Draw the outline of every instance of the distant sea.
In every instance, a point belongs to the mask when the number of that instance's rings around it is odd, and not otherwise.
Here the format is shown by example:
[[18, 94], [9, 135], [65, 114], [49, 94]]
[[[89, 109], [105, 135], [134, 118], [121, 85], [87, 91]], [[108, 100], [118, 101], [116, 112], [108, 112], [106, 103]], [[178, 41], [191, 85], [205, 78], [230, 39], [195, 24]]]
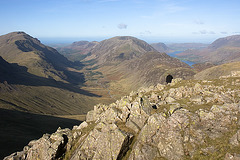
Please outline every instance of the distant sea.
[[196, 63], [194, 62], [182, 60], [179, 58], [178, 58], [176, 54], [183, 52], [184, 51], [174, 51], [176, 52], [168, 53], [168, 55], [172, 57], [177, 58], [183, 62], [189, 65], [190, 66], [191, 66]]

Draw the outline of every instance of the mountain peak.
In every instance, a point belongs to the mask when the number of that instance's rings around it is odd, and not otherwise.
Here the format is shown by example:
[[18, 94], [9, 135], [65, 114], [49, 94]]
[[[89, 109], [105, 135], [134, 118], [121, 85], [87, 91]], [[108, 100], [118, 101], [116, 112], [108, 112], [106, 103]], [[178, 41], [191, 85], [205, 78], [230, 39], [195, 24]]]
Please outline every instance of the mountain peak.
[[133, 39], [138, 40], [137, 38], [130, 36], [116, 36], [109, 39], [116, 39], [125, 41], [126, 40], [135, 40]]
[[6, 43], [10, 44], [9, 43], [23, 40], [25, 41], [27, 41], [25, 40], [30, 41], [34, 43], [40, 44], [41, 42], [36, 38], [34, 38], [26, 33], [21, 31], [17, 31], [19, 32], [12, 32], [5, 35], [2, 35], [0, 39], [0, 44]]
[[97, 59], [99, 63], [111, 62], [116, 61], [120, 61], [133, 59], [134, 57], [138, 57], [148, 52], [157, 52], [154, 48], [144, 41], [134, 37], [128, 36], [119, 36], [101, 41], [91, 52], [92, 54], [90, 58], [93, 59]]
[[2, 36], [11, 37], [24, 36], [32, 37], [26, 33], [22, 31], [15, 31], [17, 32], [12, 32]]
[[43, 44], [36, 38], [34, 38], [24, 32], [14, 32], [4, 35], [0, 36], [0, 45], [1, 47], [0, 54], [7, 62], [12, 63], [17, 63], [18, 65], [27, 67], [29, 73], [42, 77], [48, 77], [57, 80], [65, 81], [65, 80], [67, 76], [63, 73], [65, 70], [66, 66], [71, 66], [71, 62], [67, 60], [64, 56], [60, 55], [56, 50]]

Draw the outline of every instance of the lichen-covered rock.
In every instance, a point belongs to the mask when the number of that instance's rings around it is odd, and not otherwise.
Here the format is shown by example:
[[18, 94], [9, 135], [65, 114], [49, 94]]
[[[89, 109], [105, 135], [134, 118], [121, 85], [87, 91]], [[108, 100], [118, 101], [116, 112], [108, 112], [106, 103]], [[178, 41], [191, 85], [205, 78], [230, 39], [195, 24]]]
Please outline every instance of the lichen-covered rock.
[[236, 134], [235, 134], [230, 138], [229, 143], [234, 146], [238, 146], [240, 143], [240, 130], [238, 130]]
[[224, 160], [240, 160], [240, 154], [235, 154], [237, 153], [233, 154], [227, 153]]
[[109, 124], [99, 123], [89, 134], [83, 144], [77, 149], [75, 153], [72, 157], [71, 159], [73, 160], [86, 159], [101, 159], [108, 160], [117, 159], [118, 157], [121, 153], [122, 149], [123, 148], [128, 146], [132, 137], [132, 135], [122, 132], [124, 131], [119, 130], [117, 126], [114, 124]]
[[89, 124], [85, 121], [83, 122], [75, 129], [80, 130], [87, 127], [88, 125]]
[[167, 103], [171, 103], [175, 101], [176, 101], [174, 98], [170, 97], [166, 97], [165, 100]]
[[142, 129], [133, 148], [133, 149], [129, 158], [130, 160], [141, 159], [148, 159], [148, 157], [151, 157], [151, 159], [156, 159], [162, 157], [169, 159], [180, 159], [184, 155], [184, 151], [182, 145], [183, 138], [180, 133], [179, 131], [175, 132], [174, 126], [171, 126], [166, 118], [159, 114], [155, 114], [150, 117], [149, 118], [147, 123]]

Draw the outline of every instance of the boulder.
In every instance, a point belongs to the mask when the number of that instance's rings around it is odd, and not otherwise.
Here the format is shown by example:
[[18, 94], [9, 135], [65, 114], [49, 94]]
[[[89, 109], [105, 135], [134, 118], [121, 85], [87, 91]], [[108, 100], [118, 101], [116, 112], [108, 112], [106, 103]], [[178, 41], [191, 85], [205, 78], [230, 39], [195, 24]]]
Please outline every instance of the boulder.
[[81, 146], [76, 150], [74, 155], [72, 156], [71, 160], [86, 159], [101, 159], [108, 160], [117, 159], [119, 155], [120, 156], [122, 156], [125, 154], [121, 152], [126, 152], [127, 151], [123, 149], [128, 146], [130, 142], [131, 144], [132, 135], [124, 132], [119, 129], [118, 128], [115, 124], [106, 124], [101, 122], [91, 131]]

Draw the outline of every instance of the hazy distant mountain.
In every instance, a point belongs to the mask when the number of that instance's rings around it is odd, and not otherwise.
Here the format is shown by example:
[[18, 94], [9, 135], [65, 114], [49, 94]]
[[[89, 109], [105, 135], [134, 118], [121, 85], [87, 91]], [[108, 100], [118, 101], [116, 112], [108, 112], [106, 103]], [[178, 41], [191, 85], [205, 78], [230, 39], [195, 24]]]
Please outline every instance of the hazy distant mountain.
[[159, 42], [160, 43], [155, 43], [149, 44], [157, 50], [157, 51], [163, 53], [161, 52], [168, 53], [173, 51], [169, 48], [163, 43]]
[[178, 54], [177, 53], [178, 57], [185, 58], [192, 61], [197, 62], [211, 62], [216, 64], [220, 64], [229, 62], [240, 61], [240, 35], [233, 35], [235, 36], [230, 36], [218, 39], [215, 41], [208, 47], [204, 49], [196, 50], [188, 50], [182, 53]]
[[197, 43], [171, 43], [173, 44], [168, 44], [167, 47], [172, 50], [175, 51], [183, 51], [191, 49], [200, 49], [208, 47], [209, 44]]
[[208, 48], [211, 49], [216, 49], [224, 47], [240, 47], [240, 35], [232, 35], [234, 36], [223, 37], [225, 38], [220, 38], [216, 40], [210, 45], [209, 46]]
[[[38, 40], [23, 32], [13, 32], [5, 35], [0, 36], [0, 55], [7, 61], [11, 63], [17, 63], [18, 65], [27, 67], [28, 72], [35, 75], [47, 78], [51, 78], [57, 80], [66, 81], [70, 81], [76, 79], [76, 75], [72, 75], [71, 72], [66, 71], [67, 67], [72, 67], [73, 63], [68, 60], [54, 49], [50, 47], [44, 45]], [[77, 77], [80, 78], [82, 77]]]
[[58, 47], [56, 48], [59, 52], [60, 53], [67, 57], [69, 59], [73, 61], [81, 60], [86, 57], [86, 55], [90, 53], [90, 51], [99, 43], [96, 41], [91, 42], [85, 41], [77, 41], [79, 42], [75, 42], [70, 45], [62, 47]]

